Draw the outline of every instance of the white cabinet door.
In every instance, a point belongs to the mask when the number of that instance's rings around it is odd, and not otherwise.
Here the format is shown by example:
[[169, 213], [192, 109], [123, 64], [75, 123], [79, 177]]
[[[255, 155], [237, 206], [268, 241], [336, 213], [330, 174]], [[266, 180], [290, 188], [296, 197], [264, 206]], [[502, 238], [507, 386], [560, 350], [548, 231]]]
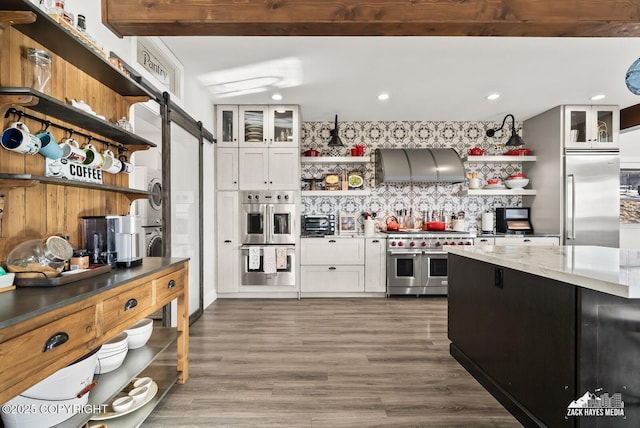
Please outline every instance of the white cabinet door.
[[592, 137], [592, 148], [599, 149], [615, 149], [619, 148], [619, 130], [620, 123], [619, 112], [619, 108], [615, 106], [592, 106], [592, 113], [593, 132]]
[[364, 292], [364, 266], [342, 265], [334, 266], [301, 266], [301, 292]]
[[364, 292], [386, 292], [386, 240], [378, 238], [365, 238], [365, 283]]
[[217, 147], [238, 147], [239, 142], [238, 139], [239, 128], [238, 117], [238, 105], [216, 105], [216, 143]]
[[544, 246], [559, 245], [559, 237], [535, 237], [517, 236], [512, 237], [495, 237], [495, 245], [537, 245]]
[[268, 151], [269, 162], [268, 169], [268, 187], [272, 190], [300, 190], [299, 153], [297, 149], [285, 148], [270, 148]]
[[301, 238], [301, 265], [364, 265], [364, 238]]
[[238, 172], [239, 165], [238, 164], [238, 148], [233, 148], [221, 147], [216, 149], [216, 185], [219, 190], [238, 190], [239, 186], [238, 181], [239, 181]]
[[239, 106], [239, 117], [240, 121], [239, 138], [239, 147], [267, 147], [268, 143], [269, 121], [269, 106], [251, 105]]
[[299, 133], [300, 127], [299, 110], [298, 106], [275, 105], [269, 107], [269, 132], [267, 136], [268, 140], [268, 144], [272, 147], [286, 147], [297, 148], [299, 145]]
[[268, 149], [252, 148], [239, 148], [239, 190], [264, 190], [268, 189]]
[[239, 207], [238, 192], [218, 192], [216, 202], [216, 240], [217, 246], [216, 250], [217, 266], [217, 289], [219, 293], [230, 293], [239, 291], [240, 277], [240, 256]]
[[482, 245], [495, 245], [495, 240], [492, 236], [491, 238], [485, 237], [478, 237], [474, 239], [474, 244], [475, 246]]

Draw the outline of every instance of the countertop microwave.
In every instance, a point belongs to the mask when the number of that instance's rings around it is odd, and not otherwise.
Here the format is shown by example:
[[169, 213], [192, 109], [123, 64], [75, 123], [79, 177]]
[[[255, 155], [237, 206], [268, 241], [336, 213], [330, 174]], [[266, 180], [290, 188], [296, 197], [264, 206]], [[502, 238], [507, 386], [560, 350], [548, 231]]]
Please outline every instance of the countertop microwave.
[[336, 218], [335, 214], [326, 214], [322, 215], [303, 215], [301, 220], [302, 230], [302, 236], [316, 236], [335, 235], [336, 227]]

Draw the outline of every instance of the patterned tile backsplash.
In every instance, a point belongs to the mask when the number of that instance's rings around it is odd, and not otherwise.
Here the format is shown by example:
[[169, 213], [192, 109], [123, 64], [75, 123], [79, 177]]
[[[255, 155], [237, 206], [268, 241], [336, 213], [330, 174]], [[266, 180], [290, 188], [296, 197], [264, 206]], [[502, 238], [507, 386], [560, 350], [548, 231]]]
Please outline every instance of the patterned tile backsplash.
[[[381, 122], [339, 122], [340, 137], [345, 145], [334, 150], [327, 145], [334, 122], [302, 122], [302, 132], [301, 151], [317, 148], [321, 156], [350, 156], [350, 149], [358, 145], [365, 145], [365, 155], [371, 156], [371, 162], [364, 165], [349, 164], [333, 165], [302, 164], [302, 178], [322, 178], [328, 173], [358, 170], [362, 172], [364, 179], [364, 187], [371, 189], [371, 195], [337, 196], [302, 196], [302, 214], [320, 214], [327, 213], [360, 215], [364, 212], [374, 212], [379, 220], [404, 208], [420, 216], [423, 211], [443, 210], [447, 216], [460, 211], [465, 211], [466, 226], [469, 231], [479, 231], [481, 213], [499, 207], [522, 205], [522, 196], [463, 196], [460, 192], [466, 188], [466, 184], [426, 184], [386, 185], [374, 186], [374, 151], [378, 148], [454, 148], [461, 156], [465, 156], [470, 148], [479, 147], [484, 149], [486, 154], [503, 153], [503, 147], [494, 145], [506, 141], [508, 129], [500, 131], [492, 138], [486, 137], [486, 129], [499, 127], [501, 123], [446, 121], [438, 122], [416, 121], [387, 121]], [[495, 177], [504, 178], [513, 173], [521, 171], [521, 163], [469, 163], [464, 165], [468, 172], [477, 171], [481, 180]], [[520, 131], [522, 123], [516, 123]]]

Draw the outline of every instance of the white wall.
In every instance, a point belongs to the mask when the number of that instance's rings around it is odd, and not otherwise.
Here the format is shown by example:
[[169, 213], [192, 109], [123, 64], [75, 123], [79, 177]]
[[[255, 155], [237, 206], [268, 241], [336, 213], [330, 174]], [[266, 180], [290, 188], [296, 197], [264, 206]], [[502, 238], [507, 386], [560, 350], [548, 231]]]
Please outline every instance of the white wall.
[[[620, 134], [620, 150], [621, 168], [631, 168], [640, 169], [640, 129]], [[632, 224], [620, 223], [620, 248], [635, 249], [640, 250], [640, 224]]]
[[[141, 67], [137, 66], [134, 59], [132, 37], [119, 38], [101, 23], [101, 0], [66, 0], [65, 9], [77, 16], [78, 12], [86, 17], [87, 31], [103, 48], [107, 55], [111, 50], [144, 75], [149, 81], [153, 82], [153, 78], [148, 75]], [[213, 174], [214, 168], [213, 147], [206, 147], [210, 144], [205, 142], [204, 172], [205, 170], [204, 189], [205, 198], [204, 202], [205, 222], [203, 239], [205, 244], [205, 251], [203, 256], [204, 276], [204, 304], [205, 308], [217, 298], [215, 282], [215, 263], [208, 263], [207, 260], [215, 260], [214, 237], [214, 197], [214, 189]], [[207, 95], [208, 91], [200, 85], [198, 79], [188, 70], [184, 70], [184, 92], [179, 100], [173, 100], [197, 121], [201, 121], [206, 130], [213, 131], [214, 118], [213, 105]], [[31, 0], [37, 4], [39, 0]], [[198, 165], [195, 158], [193, 164]], [[205, 195], [211, 195], [210, 199]]]

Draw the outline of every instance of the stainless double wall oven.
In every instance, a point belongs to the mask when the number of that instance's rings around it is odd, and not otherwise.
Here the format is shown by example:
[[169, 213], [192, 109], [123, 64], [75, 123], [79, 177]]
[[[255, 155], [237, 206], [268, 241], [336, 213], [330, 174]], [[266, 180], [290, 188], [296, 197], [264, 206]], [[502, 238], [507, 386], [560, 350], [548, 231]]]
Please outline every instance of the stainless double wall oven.
[[241, 207], [242, 259], [241, 286], [294, 286], [296, 273], [295, 266], [295, 245], [298, 229], [296, 222], [296, 215], [295, 192], [277, 191], [245, 191], [240, 194]]
[[447, 253], [443, 247], [450, 245], [473, 245], [473, 235], [466, 233], [445, 232], [441, 233], [389, 234], [387, 241], [387, 295], [448, 295], [448, 278]]

